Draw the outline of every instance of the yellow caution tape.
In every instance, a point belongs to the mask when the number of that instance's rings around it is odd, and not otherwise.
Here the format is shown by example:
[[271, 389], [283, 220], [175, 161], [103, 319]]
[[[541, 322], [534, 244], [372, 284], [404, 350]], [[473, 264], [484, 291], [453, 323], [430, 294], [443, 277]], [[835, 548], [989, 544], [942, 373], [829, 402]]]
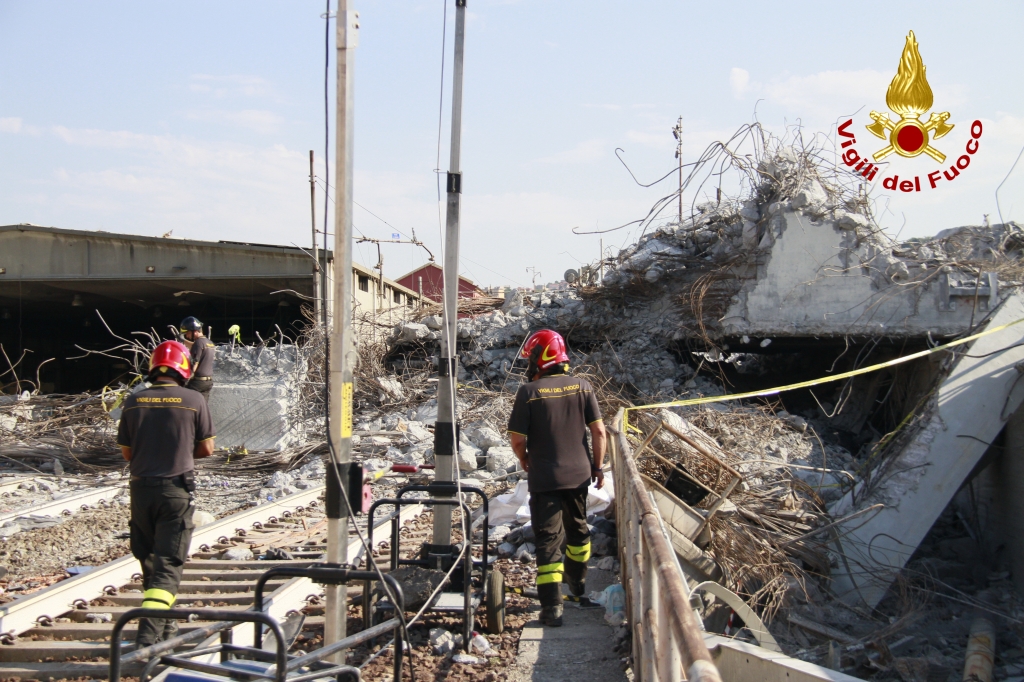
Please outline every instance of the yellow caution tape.
[[958, 346], [1006, 329], [1024, 322], [1024, 318], [969, 336], [919, 352], [881, 363], [827, 377], [756, 391], [673, 401], [625, 408], [624, 421], [627, 429], [638, 430], [628, 424], [629, 411], [695, 405], [716, 402], [721, 402], [773, 395], [792, 390], [811, 387], [841, 380], [901, 364]]
[[[106, 413], [109, 413], [120, 406], [126, 396], [128, 395], [131, 388], [142, 379], [141, 375], [137, 375], [125, 388], [112, 388], [108, 385], [103, 388], [101, 392], [101, 405]], [[117, 398], [108, 407], [107, 400], [107, 395], [117, 395]]]

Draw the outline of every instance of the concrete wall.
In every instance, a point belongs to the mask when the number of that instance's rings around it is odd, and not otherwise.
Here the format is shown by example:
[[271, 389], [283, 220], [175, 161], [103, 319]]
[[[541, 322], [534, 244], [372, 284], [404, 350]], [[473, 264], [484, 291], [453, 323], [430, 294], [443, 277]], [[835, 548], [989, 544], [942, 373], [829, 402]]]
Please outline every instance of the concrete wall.
[[[933, 266], [930, 272], [912, 264], [901, 263], [876, 245], [860, 241], [855, 232], [843, 229], [832, 220], [815, 220], [799, 211], [786, 211], [774, 217], [766, 239], [772, 245], [759, 254], [755, 277], [746, 281], [721, 322], [726, 335], [776, 336], [852, 335], [875, 336], [945, 336], [963, 333], [971, 324], [973, 300], [959, 296], [954, 310], [947, 309], [950, 296], [943, 294], [940, 282], [944, 274]], [[977, 321], [988, 314], [988, 300], [982, 300], [973, 319]], [[913, 285], [905, 284], [911, 277], [925, 280]]]
[[[970, 353], [959, 357], [929, 405], [923, 408], [922, 425], [887, 468], [869, 495], [863, 495], [863, 482], [829, 508], [836, 519], [878, 503], [884, 507], [850, 523], [842, 540], [850, 572], [842, 565], [833, 572], [833, 590], [841, 597], [875, 606], [934, 523], [981, 462], [983, 455], [1024, 400], [1024, 383], [1016, 366], [1024, 361], [1024, 325], [1017, 325], [978, 339], [970, 347]], [[1024, 319], [1024, 294], [1013, 293], [981, 330], [987, 330]]]

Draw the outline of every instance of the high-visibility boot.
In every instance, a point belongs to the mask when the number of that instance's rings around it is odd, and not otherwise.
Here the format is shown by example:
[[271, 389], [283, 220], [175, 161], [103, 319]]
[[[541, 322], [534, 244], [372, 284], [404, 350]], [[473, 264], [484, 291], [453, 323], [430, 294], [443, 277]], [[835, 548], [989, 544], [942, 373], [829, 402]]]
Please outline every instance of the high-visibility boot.
[[179, 633], [179, 624], [177, 620], [173, 619], [164, 619], [164, 626], [160, 641], [165, 641], [176, 637]]
[[561, 582], [550, 582], [546, 583], [538, 584], [537, 588], [538, 592], [538, 597], [542, 607], [539, 619], [542, 625], [553, 627], [558, 627], [562, 625], [563, 605], [562, 607]]

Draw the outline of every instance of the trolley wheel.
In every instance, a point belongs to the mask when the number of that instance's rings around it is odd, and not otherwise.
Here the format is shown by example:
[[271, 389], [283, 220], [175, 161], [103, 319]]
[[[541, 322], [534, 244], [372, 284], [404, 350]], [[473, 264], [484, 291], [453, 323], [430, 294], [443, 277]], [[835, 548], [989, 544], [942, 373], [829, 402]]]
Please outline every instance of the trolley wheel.
[[485, 595], [486, 623], [487, 631], [492, 634], [500, 634], [504, 629], [506, 601], [505, 597], [504, 576], [502, 572], [493, 568], [489, 573], [487, 579]]

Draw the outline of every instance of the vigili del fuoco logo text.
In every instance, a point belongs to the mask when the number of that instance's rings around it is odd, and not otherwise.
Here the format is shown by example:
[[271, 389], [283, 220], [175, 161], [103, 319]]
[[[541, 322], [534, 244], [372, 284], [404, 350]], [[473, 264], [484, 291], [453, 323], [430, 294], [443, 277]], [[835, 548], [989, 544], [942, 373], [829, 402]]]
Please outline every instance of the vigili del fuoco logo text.
[[932, 111], [925, 121], [922, 117], [931, 110], [933, 105], [933, 94], [926, 77], [926, 67], [922, 60], [914, 32], [910, 31], [903, 50], [897, 73], [890, 83], [886, 95], [886, 105], [900, 118], [896, 121], [886, 112], [870, 111], [872, 124], [866, 126], [867, 130], [888, 143], [870, 155], [871, 160], [856, 149], [857, 140], [853, 131], [853, 119], [848, 119], [837, 128], [841, 140], [843, 162], [868, 180], [874, 180], [879, 170], [877, 164], [893, 154], [909, 159], [924, 155], [942, 166], [936, 169], [901, 178], [898, 174], [883, 176], [882, 184], [885, 189], [904, 192], [921, 192], [923, 187], [935, 189], [943, 182], [951, 182], [970, 166], [972, 156], [978, 152], [983, 130], [982, 121], [976, 120], [971, 124], [970, 135], [964, 148], [964, 152], [946, 166], [948, 156], [933, 143], [945, 137], [955, 126], [947, 122], [951, 113]]

